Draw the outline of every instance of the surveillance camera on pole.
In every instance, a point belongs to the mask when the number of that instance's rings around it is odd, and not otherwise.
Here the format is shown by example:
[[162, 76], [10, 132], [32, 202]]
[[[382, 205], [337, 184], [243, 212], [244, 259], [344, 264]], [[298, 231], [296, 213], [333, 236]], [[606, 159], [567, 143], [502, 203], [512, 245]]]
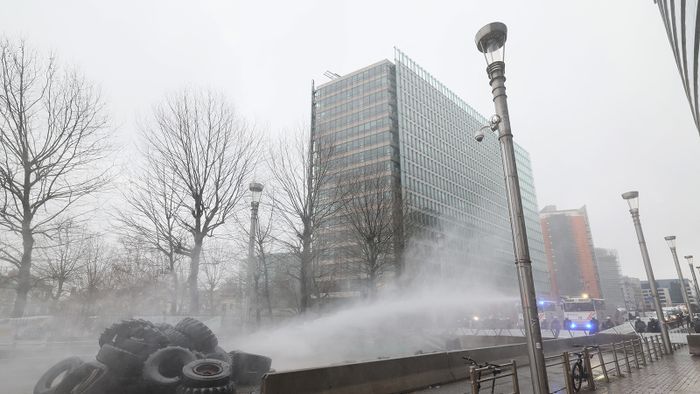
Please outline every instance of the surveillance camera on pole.
[[489, 124], [485, 125], [478, 129], [474, 136], [477, 142], [482, 142], [485, 136], [484, 130], [489, 129], [493, 132], [498, 131], [498, 125], [500, 124], [501, 120], [500, 116], [496, 114], [493, 114], [489, 121]]

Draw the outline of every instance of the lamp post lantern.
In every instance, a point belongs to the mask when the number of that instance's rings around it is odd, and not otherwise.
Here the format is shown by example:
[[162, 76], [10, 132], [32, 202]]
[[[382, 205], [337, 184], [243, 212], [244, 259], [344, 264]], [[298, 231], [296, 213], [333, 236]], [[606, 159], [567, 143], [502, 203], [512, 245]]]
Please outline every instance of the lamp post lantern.
[[685, 282], [679, 262], [676, 247], [676, 236], [667, 236], [663, 238], [665, 239], [671, 251], [677, 273], [680, 283], [680, 287], [683, 299], [687, 309], [687, 313], [692, 316], [692, 308], [686, 291], [686, 287]]
[[[688, 263], [689, 267], [693, 280], [694, 285], [695, 295], [696, 304], [700, 305], [700, 300], [698, 299], [700, 296], [700, 287], [699, 287], [696, 274], [694, 270], [693, 263], [693, 256], [691, 255], [686, 255], [684, 257]], [[690, 315], [692, 319], [692, 311]]]
[[658, 291], [647, 248], [645, 241], [639, 216], [639, 204], [638, 197], [639, 193], [636, 191], [630, 191], [622, 194], [622, 198], [626, 200], [628, 204], [635, 228], [645, 269], [647, 276], [654, 305], [660, 326], [662, 340], [667, 354], [673, 353], [667, 326], [659, 298]]
[[[537, 303], [521, 196], [516, 164], [513, 140], [510, 124], [505, 85], [505, 65], [504, 60], [507, 26], [497, 21], [484, 26], [477, 33], [475, 39], [477, 49], [484, 54], [487, 65], [487, 74], [490, 80], [496, 114], [491, 120], [489, 126], [493, 131], [497, 131], [504, 171], [505, 185], [512, 232], [514, 250], [524, 322], [533, 390], [535, 394], [548, 394], [549, 390], [540, 325], [537, 310]], [[477, 134], [476, 139], [481, 142], [483, 134]]]
[[255, 278], [257, 267], [254, 249], [255, 247], [256, 235], [258, 216], [258, 210], [263, 188], [262, 184], [257, 182], [253, 182], [248, 186], [251, 193], [251, 219], [249, 235], [247, 272], [248, 310], [248, 320], [253, 322], [253, 315], [257, 326], [260, 322], [260, 311], [258, 303], [258, 293]]

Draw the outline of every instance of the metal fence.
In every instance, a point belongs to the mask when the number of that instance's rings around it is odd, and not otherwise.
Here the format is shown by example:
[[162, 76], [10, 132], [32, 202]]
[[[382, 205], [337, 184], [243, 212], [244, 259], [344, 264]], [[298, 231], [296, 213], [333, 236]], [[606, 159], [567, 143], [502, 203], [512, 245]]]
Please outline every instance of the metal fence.
[[[551, 394], [563, 392], [569, 394], [576, 392], [575, 385], [576, 378], [572, 375], [575, 364], [580, 363], [579, 371], [584, 371], [579, 376], [586, 389], [595, 390], [597, 381], [610, 382], [611, 377], [621, 378], [631, 374], [636, 370], [642, 369], [649, 364], [660, 360], [667, 355], [659, 335], [650, 335], [601, 345], [584, 347], [579, 351], [569, 351], [546, 357], [545, 362], [550, 378], [550, 384]], [[489, 392], [499, 379], [511, 378], [513, 393], [519, 394], [519, 384], [515, 361], [509, 363], [482, 367], [470, 367], [471, 390], [472, 394]], [[553, 377], [561, 373], [564, 382], [558, 383], [557, 387], [552, 387]], [[673, 350], [686, 345], [682, 343], [673, 343]], [[482, 388], [483, 383], [492, 382], [486, 388]], [[507, 384], [501, 380], [500, 384]]]
[[491, 364], [484, 366], [471, 366], [469, 370], [469, 374], [471, 385], [472, 393], [476, 394], [482, 392], [482, 385], [488, 384], [486, 389], [493, 392], [496, 385], [500, 379], [505, 379], [510, 378], [513, 390], [512, 394], [520, 394], [516, 362], [512, 359], [511, 362], [504, 364]]

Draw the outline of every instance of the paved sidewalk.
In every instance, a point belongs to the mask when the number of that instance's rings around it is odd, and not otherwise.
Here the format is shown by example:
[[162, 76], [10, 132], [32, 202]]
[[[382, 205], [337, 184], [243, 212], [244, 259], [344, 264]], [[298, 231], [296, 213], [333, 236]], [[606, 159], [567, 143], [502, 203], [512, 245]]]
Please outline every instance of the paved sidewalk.
[[[630, 393], [649, 394], [667, 393], [700, 394], [700, 357], [689, 356], [687, 347], [681, 347], [671, 356], [665, 356], [657, 361], [647, 363], [646, 367], [640, 364], [639, 370], [632, 364], [630, 373], [626, 373], [626, 367], [621, 366], [623, 377], [617, 377], [613, 370], [609, 372], [610, 383], [605, 383], [600, 368], [594, 368], [596, 391], [588, 390], [584, 381], [581, 391], [602, 394], [626, 394]], [[470, 384], [467, 380], [421, 390], [414, 393], [426, 394], [471, 394]], [[550, 390], [565, 394], [563, 372], [558, 368], [548, 369], [548, 376], [550, 384]], [[526, 366], [518, 368], [519, 386], [522, 394], [532, 393], [529, 368]], [[495, 393], [512, 393], [512, 386], [509, 381], [501, 381], [496, 386]], [[485, 393], [490, 393], [490, 386], [487, 382], [482, 389]], [[612, 357], [606, 354], [605, 361], [610, 361]], [[597, 359], [593, 359], [594, 366], [598, 364]], [[614, 367], [608, 365], [608, 370]]]
[[596, 392], [601, 394], [634, 393], [644, 394], [659, 393], [700, 393], [700, 357], [694, 357], [688, 354], [688, 348], [684, 347], [677, 350], [673, 356], [667, 356], [638, 370], [633, 369], [632, 373], [623, 377], [611, 377], [610, 384], [598, 380]]

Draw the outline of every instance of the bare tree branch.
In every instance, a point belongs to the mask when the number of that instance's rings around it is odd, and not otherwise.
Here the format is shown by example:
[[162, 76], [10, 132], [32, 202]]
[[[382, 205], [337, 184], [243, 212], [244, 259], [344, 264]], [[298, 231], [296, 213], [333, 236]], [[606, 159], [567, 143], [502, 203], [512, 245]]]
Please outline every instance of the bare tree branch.
[[22, 249], [20, 255], [4, 253], [6, 260], [19, 261], [17, 296], [12, 314], [19, 317], [23, 314], [31, 284], [32, 255], [36, 236], [53, 233], [60, 224], [58, 219], [80, 200], [105, 186], [109, 179], [107, 170], [100, 171], [98, 164], [107, 152], [105, 131], [107, 123], [103, 103], [98, 91], [75, 72], [61, 72], [52, 56], [45, 63], [22, 42], [14, 46], [6, 39], [0, 39], [0, 227], [22, 238]]
[[[199, 309], [198, 277], [200, 256], [205, 238], [213, 236], [219, 227], [234, 215], [239, 202], [247, 190], [245, 182], [250, 176], [254, 167], [260, 140], [254, 134], [253, 129], [240, 120], [222, 97], [209, 92], [185, 92], [172, 96], [154, 110], [154, 121], [152, 125], [142, 130], [148, 149], [150, 171], [145, 175], [162, 195], [157, 199], [162, 205], [135, 207], [138, 212], [149, 212], [156, 208], [161, 210], [157, 215], [151, 214], [146, 220], [151, 233], [150, 239], [161, 237], [169, 249], [174, 245], [174, 252], [190, 257], [188, 284], [190, 293], [190, 313], [196, 313]], [[189, 240], [185, 242], [180, 231], [189, 233]], [[171, 225], [177, 226], [173, 233], [169, 230]]]
[[300, 305], [302, 313], [308, 309], [313, 290], [314, 262], [319, 256], [313, 246], [319, 230], [328, 219], [340, 210], [340, 200], [335, 194], [339, 189], [328, 186], [333, 182], [331, 157], [335, 147], [334, 143], [317, 141], [312, 146], [303, 132], [298, 132], [293, 141], [283, 139], [269, 151], [268, 165], [276, 192], [274, 204], [289, 237], [279, 238], [290, 252], [297, 254], [300, 260], [299, 278], [301, 287], [301, 296]]
[[[394, 268], [397, 257], [395, 251], [398, 229], [400, 223], [395, 201], [397, 194], [395, 190], [397, 186], [388, 172], [386, 173], [365, 173], [345, 181], [342, 187], [346, 189], [344, 209], [343, 215], [339, 216], [337, 226], [332, 231], [349, 234], [345, 243], [348, 261], [347, 267], [352, 275], [365, 281], [368, 295], [374, 297], [378, 285], [386, 271]], [[336, 245], [342, 248], [343, 244]]]

